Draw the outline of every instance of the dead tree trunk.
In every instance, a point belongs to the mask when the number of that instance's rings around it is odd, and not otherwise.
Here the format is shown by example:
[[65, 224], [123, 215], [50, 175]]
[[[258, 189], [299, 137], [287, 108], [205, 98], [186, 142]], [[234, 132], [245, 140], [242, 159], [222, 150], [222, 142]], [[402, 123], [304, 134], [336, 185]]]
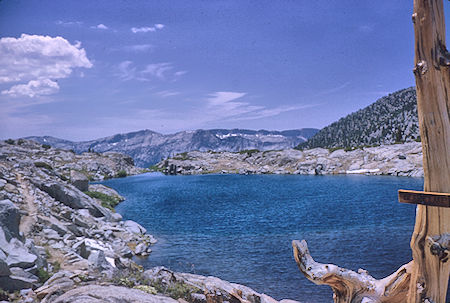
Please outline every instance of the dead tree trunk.
[[[416, 79], [416, 83], [419, 123], [423, 152], [424, 176], [424, 191], [450, 193], [450, 57], [445, 44], [445, 28], [443, 4], [443, 0], [414, 0], [414, 9], [413, 18], [415, 33], [415, 65], [414, 72]], [[433, 249], [432, 242], [448, 242], [447, 236], [450, 232], [450, 208], [417, 205], [417, 210], [415, 227], [411, 242], [414, 264], [408, 298], [408, 303], [429, 302], [444, 302], [448, 285], [450, 267], [448, 243], [439, 243], [439, 252]]]
[[[417, 205], [415, 229], [411, 241], [413, 261], [399, 268], [395, 273], [378, 281], [362, 270], [356, 272], [330, 264], [316, 263], [310, 255], [305, 241], [293, 241], [294, 255], [300, 271], [310, 280], [317, 284], [326, 284], [333, 288], [335, 303], [383, 302], [388, 303], [445, 303], [450, 271], [450, 208], [425, 205]], [[414, 73], [416, 78], [419, 124], [422, 142], [424, 171], [424, 191], [430, 194], [450, 192], [450, 56], [445, 45], [445, 29], [443, 4], [442, 0], [414, 0], [414, 8], [413, 19], [415, 31], [415, 64]]]

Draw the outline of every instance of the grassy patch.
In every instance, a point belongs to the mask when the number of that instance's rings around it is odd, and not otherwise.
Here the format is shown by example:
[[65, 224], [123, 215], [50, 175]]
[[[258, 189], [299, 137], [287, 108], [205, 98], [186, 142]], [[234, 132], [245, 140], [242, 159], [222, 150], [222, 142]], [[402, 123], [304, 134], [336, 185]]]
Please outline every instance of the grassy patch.
[[42, 144], [42, 147], [46, 150], [50, 149], [52, 147], [50, 145], [46, 144]]
[[119, 198], [107, 195], [103, 193], [95, 191], [86, 191], [85, 194], [86, 194], [92, 198], [95, 198], [100, 200], [102, 206], [111, 210], [114, 210], [114, 208], [118, 203], [119, 205], [120, 200]]
[[117, 172], [116, 177], [119, 178], [123, 178], [127, 176], [127, 172], [125, 170], [121, 170]]

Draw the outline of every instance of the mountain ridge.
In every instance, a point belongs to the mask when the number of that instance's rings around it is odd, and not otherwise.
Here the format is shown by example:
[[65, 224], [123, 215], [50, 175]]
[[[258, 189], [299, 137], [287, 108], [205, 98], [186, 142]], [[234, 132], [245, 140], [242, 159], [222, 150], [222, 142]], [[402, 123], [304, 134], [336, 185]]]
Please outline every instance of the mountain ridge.
[[389, 144], [412, 141], [420, 138], [418, 122], [416, 95], [415, 87], [409, 87], [392, 93], [380, 98], [368, 106], [350, 114], [338, 120], [323, 128], [306, 142], [302, 143], [297, 147], [300, 149], [307, 149], [319, 147], [326, 148], [354, 148], [359, 146]]
[[50, 136], [31, 136], [24, 138], [36, 141], [42, 144], [47, 144], [53, 147], [73, 150], [78, 153], [90, 151], [101, 152], [112, 151], [124, 153], [132, 157], [138, 166], [145, 167], [156, 163], [161, 160], [177, 153], [193, 151], [193, 150], [204, 151], [239, 151], [247, 149], [269, 150], [291, 148], [296, 146], [300, 143], [305, 141], [316, 133], [319, 129], [308, 128], [279, 131], [258, 130], [240, 129], [236, 128], [234, 129], [200, 129], [192, 131], [182, 131], [171, 134], [163, 134], [146, 129], [127, 133], [117, 134], [110, 136], [92, 140], [75, 142]]

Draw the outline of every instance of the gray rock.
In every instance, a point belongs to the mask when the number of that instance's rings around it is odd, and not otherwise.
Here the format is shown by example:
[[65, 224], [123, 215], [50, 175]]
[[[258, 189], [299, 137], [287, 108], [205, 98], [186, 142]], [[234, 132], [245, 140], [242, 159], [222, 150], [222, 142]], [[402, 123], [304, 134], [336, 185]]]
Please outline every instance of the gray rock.
[[127, 288], [126, 287], [112, 286], [88, 285], [89, 286], [84, 286], [73, 289], [58, 297], [53, 303], [74, 303], [78, 302], [93, 303], [107, 303], [116, 302], [139, 303], [179, 303], [179, 302], [169, 297], [150, 294], [140, 290]]
[[146, 233], [146, 229], [139, 224], [135, 222], [130, 220], [127, 220], [123, 222], [123, 224], [124, 228], [128, 231], [135, 234], [144, 234]]
[[90, 214], [96, 217], [101, 217], [105, 216], [109, 218], [110, 214], [108, 210], [96, 204], [90, 197], [73, 187], [69, 185], [56, 182], [43, 182], [36, 185], [43, 191], [47, 193], [56, 200], [61, 202], [67, 206], [74, 209], [81, 209], [85, 208], [88, 209]]
[[47, 240], [53, 240], [58, 241], [62, 239], [58, 232], [53, 229], [46, 228], [42, 230]]
[[0, 180], [0, 190], [4, 188], [4, 187], [7, 183], [5, 180], [1, 179]]
[[99, 192], [115, 198], [120, 201], [122, 201], [126, 199], [122, 196], [115, 190], [111, 188], [101, 184], [90, 184], [89, 186], [89, 190]]
[[20, 213], [18, 208], [9, 200], [0, 200], [0, 226], [3, 230], [6, 238], [8, 241], [12, 238], [21, 238], [19, 233]]
[[114, 213], [112, 214], [111, 215], [111, 221], [114, 222], [118, 222], [122, 221], [123, 218], [122, 217], [119, 213]]
[[103, 251], [102, 250], [98, 250], [96, 251], [92, 251], [89, 256], [88, 259], [89, 263], [96, 269], [100, 270], [101, 271], [105, 271], [114, 269], [114, 266], [108, 262]]
[[0, 277], [3, 276], [8, 276], [12, 273], [11, 272], [9, 268], [7, 263], [2, 259], [0, 259]]
[[30, 281], [35, 281], [32, 283], [37, 283], [39, 279], [38, 278], [38, 277], [33, 274], [18, 267], [10, 267], [11, 275], [18, 277], [24, 278], [29, 280]]
[[28, 252], [28, 249], [24, 245], [24, 244], [17, 239], [13, 238], [9, 243], [7, 250], [8, 255], [6, 259], [6, 263], [7, 263], [9, 267], [29, 268], [34, 266], [37, 260], [37, 256]]
[[70, 180], [73, 185], [80, 190], [84, 192], [84, 191], [88, 191], [89, 187], [89, 183], [88, 179], [84, 174], [80, 172], [75, 170], [71, 170], [70, 175]]
[[12, 275], [10, 276], [0, 276], [0, 284], [2, 289], [11, 292], [23, 289], [35, 288], [36, 287], [35, 283], [37, 282], [33, 279], [28, 279], [23, 277], [19, 277]]
[[138, 255], [142, 255], [147, 253], [147, 249], [150, 247], [145, 243], [143, 242], [136, 245], [135, 250], [135, 254]]
[[44, 283], [45, 284], [36, 290], [37, 298], [40, 299], [46, 298], [47, 302], [52, 301], [52, 295], [58, 295], [70, 289], [74, 286], [74, 283], [69, 277], [73, 275], [73, 273], [65, 271], [59, 271]]

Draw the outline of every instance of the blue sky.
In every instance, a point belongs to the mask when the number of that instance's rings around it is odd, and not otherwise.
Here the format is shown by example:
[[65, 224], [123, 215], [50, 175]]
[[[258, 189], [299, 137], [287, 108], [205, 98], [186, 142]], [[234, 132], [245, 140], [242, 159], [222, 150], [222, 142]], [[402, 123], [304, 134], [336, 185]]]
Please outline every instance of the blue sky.
[[[0, 7], [0, 138], [13, 138], [31, 135], [50, 135], [73, 140], [85, 140], [142, 129], [149, 129], [164, 133], [205, 128], [291, 129], [309, 127], [321, 128], [345, 115], [368, 105], [383, 95], [414, 85], [412, 70], [414, 49], [411, 0], [295, 1], [67, 1], [2, 0]], [[447, 24], [447, 37], [450, 18], [450, 3], [444, 1]]]

